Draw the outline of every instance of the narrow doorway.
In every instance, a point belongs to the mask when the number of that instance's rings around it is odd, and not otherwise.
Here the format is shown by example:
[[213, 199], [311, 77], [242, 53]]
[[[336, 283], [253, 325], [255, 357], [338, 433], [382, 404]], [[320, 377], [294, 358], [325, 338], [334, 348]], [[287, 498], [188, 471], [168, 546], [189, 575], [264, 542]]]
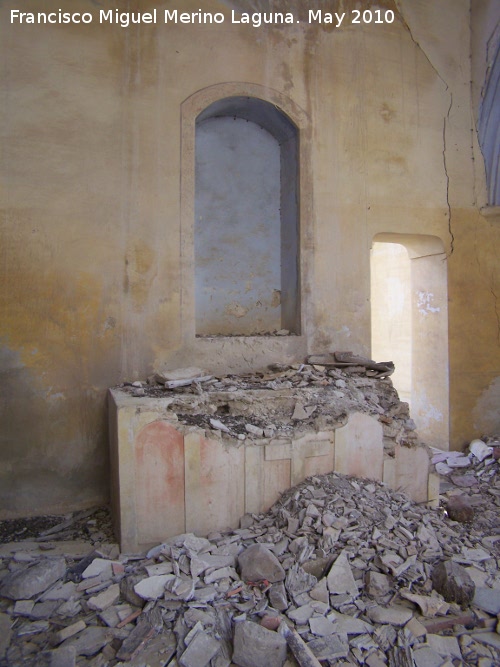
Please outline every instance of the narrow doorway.
[[448, 352], [447, 262], [442, 240], [435, 236], [386, 233], [374, 236], [371, 253], [371, 304], [372, 358], [382, 361], [394, 361], [396, 369], [392, 379], [401, 399], [409, 403], [411, 415], [417, 426], [419, 436], [429, 445], [443, 449], [449, 449], [449, 385]]

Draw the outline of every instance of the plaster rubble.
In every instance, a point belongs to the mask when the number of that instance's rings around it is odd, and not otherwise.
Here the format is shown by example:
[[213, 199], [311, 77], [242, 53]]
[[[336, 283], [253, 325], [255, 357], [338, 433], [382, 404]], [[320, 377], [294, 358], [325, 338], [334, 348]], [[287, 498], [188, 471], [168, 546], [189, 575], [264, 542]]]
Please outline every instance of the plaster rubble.
[[[22, 664], [26, 667], [44, 667], [67, 653], [73, 654], [79, 666], [137, 667], [157, 654], [187, 667], [231, 665], [235, 629], [248, 628], [252, 637], [261, 622], [265, 628], [276, 628], [280, 619], [294, 627], [315, 655], [333, 666], [340, 657], [348, 657], [351, 664], [388, 665], [405, 649], [422, 666], [433, 657], [459, 659], [474, 667], [498, 661], [497, 609], [491, 605], [500, 590], [500, 578], [494, 538], [499, 499], [498, 462], [492, 458], [492, 463], [477, 460], [472, 471], [481, 494], [467, 489], [479, 510], [470, 523], [455, 523], [443, 512], [446, 494], [461, 489], [442, 477], [442, 509], [434, 509], [412, 502], [403, 494], [377, 482], [332, 473], [311, 477], [287, 491], [268, 512], [243, 516], [241, 529], [213, 532], [205, 539], [186, 533], [169, 538], [145, 554], [117, 554], [116, 548], [98, 542], [87, 543], [87, 553], [65, 557], [65, 571], [53, 589], [68, 576], [87, 582], [81, 575], [94, 561], [100, 570], [103, 560], [122, 564], [106, 582], [105, 597], [112, 600], [119, 589], [120, 595], [104, 612], [92, 609], [93, 592], [86, 590], [80, 592], [82, 607], [75, 616], [66, 617], [61, 599], [48, 601], [56, 605], [44, 620], [35, 620], [30, 607], [0, 596], [1, 617], [7, 631], [4, 645], [6, 664]], [[24, 543], [1, 550], [0, 580], [8, 580], [10, 567], [29, 568], [49, 560], [54, 543], [39, 542], [46, 550], [29, 550], [33, 565], [18, 562]], [[464, 604], [462, 609], [453, 600], [444, 606], [435, 589], [433, 570], [440, 563], [450, 564], [454, 598]], [[131, 587], [158, 581], [154, 567], [172, 568], [155, 599], [129, 598]], [[480, 593], [471, 600], [469, 578], [460, 577], [455, 558], [473, 563], [473, 568], [482, 573]], [[262, 659], [244, 642], [239, 642], [233, 663], [261, 667]], [[245, 575], [240, 566], [255, 549], [261, 557], [276, 552], [272, 559], [264, 557], [258, 573]], [[338, 570], [349, 571], [356, 588], [333, 585]], [[340, 527], [337, 542], [328, 541], [325, 530], [332, 522]], [[206, 560], [203, 576], [192, 575], [192, 566], [201, 559]], [[266, 579], [276, 577], [276, 560], [286, 577], [275, 585]], [[189, 600], [177, 585], [180, 580], [189, 585], [194, 594]], [[268, 629], [270, 646], [280, 642], [279, 635]], [[311, 595], [324, 584], [321, 602]], [[220, 564], [230, 556], [237, 569]]]

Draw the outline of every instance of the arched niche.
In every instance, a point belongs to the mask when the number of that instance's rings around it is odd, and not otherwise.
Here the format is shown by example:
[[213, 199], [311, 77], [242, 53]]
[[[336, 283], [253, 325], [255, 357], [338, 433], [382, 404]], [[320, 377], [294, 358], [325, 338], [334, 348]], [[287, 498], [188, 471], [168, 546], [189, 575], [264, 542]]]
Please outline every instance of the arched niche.
[[195, 149], [194, 273], [195, 277], [195, 330], [197, 336], [228, 335], [246, 336], [261, 335], [284, 329], [294, 334], [300, 334], [298, 180], [298, 130], [288, 117], [273, 104], [258, 98], [247, 96], [234, 96], [215, 101], [196, 117]]
[[[307, 323], [312, 321], [310, 294], [313, 279], [311, 257], [312, 239], [311, 127], [308, 115], [287, 95], [268, 87], [246, 82], [226, 82], [203, 88], [184, 100], [181, 106], [181, 216], [180, 222], [181, 260], [180, 302], [183, 346], [177, 356], [184, 363], [241, 371], [280, 360], [284, 361], [305, 356], [307, 348]], [[290, 335], [265, 335], [264, 326], [260, 333], [250, 329], [228, 335], [221, 331], [220, 335], [201, 334], [197, 332], [196, 313], [195, 259], [196, 199], [196, 128], [219, 118], [228, 118], [234, 123], [258, 126], [259, 132], [268, 134], [279, 144], [280, 154], [280, 230], [280, 328], [289, 330]], [[281, 167], [290, 164], [284, 157], [288, 151], [295, 154], [293, 179]], [[292, 218], [297, 232], [290, 237], [282, 231]], [[287, 199], [282, 184], [291, 180], [294, 184]], [[294, 129], [295, 138], [290, 142], [290, 128]], [[286, 264], [290, 257], [293, 264], [291, 269]], [[281, 278], [284, 271], [289, 278], [285, 281]], [[278, 114], [269, 114], [272, 108]]]

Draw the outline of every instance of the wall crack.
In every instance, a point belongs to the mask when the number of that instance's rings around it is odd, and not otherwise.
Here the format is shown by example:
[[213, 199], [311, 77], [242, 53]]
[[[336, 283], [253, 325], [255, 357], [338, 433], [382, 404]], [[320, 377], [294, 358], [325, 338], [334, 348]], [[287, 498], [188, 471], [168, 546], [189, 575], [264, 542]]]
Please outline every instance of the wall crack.
[[450, 186], [450, 180], [448, 172], [446, 154], [447, 147], [446, 144], [446, 134], [447, 126], [453, 104], [453, 95], [448, 84], [431, 60], [420, 43], [414, 36], [405, 18], [401, 2], [397, 1], [396, 4], [398, 8], [401, 20], [411, 39], [421, 52], [436, 75], [445, 87], [445, 91], [450, 97], [450, 101], [447, 112], [443, 120], [443, 164], [446, 181], [446, 196], [448, 227], [448, 231], [450, 238], [450, 249], [445, 258], [445, 259], [453, 254], [455, 237], [452, 228], [452, 214], [449, 194]]
[[453, 102], [453, 96], [450, 91], [450, 102], [447, 113], [443, 120], [443, 149], [442, 153], [443, 157], [443, 166], [446, 179], [446, 202], [447, 206], [448, 228], [450, 239], [450, 250], [448, 256], [452, 256], [454, 249], [454, 241], [455, 239], [452, 228], [452, 214], [450, 200], [449, 196], [450, 182], [447, 166], [447, 162], [446, 153], [447, 149], [446, 140], [446, 131]]

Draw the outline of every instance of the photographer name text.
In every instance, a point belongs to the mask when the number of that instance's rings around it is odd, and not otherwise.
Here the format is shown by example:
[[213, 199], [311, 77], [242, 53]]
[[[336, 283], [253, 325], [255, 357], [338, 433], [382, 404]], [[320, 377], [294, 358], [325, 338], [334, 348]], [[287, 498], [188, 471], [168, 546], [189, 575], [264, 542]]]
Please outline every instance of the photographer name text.
[[[10, 24], [89, 24], [95, 22], [102, 24], [115, 24], [125, 28], [135, 24], [155, 24], [161, 22], [168, 24], [190, 24], [203, 25], [228, 23], [233, 24], [244, 24], [257, 28], [266, 25], [282, 25], [300, 23], [292, 12], [259, 12], [249, 13], [232, 11], [229, 18], [221, 12], [182, 12], [176, 9], [167, 9], [160, 13], [156, 8], [149, 12], [122, 12], [118, 10], [99, 10], [98, 17], [91, 12], [67, 12], [60, 9], [53, 12], [23, 12], [15, 8], [10, 11]], [[395, 18], [393, 10], [356, 10], [340, 13], [308, 9], [307, 24], [326, 24], [337, 28], [351, 24], [392, 24]]]

